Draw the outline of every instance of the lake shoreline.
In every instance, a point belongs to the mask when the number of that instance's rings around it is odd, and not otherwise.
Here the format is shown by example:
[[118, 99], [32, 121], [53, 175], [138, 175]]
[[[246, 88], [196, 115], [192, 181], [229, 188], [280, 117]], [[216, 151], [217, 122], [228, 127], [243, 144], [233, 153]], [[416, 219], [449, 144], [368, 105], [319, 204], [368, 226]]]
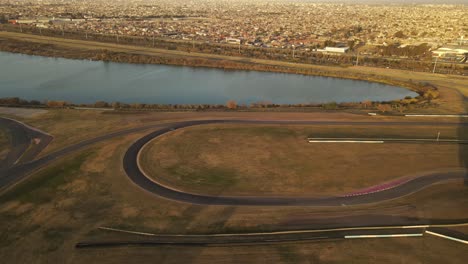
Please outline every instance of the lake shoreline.
[[[386, 78], [382, 76], [365, 74], [350, 74], [344, 71], [338, 74], [333, 71], [322, 70], [301, 68], [297, 64], [292, 67], [277, 65], [268, 65], [246, 60], [241, 62], [235, 61], [229, 61], [221, 59], [193, 58], [188, 56], [183, 58], [166, 56], [154, 57], [156, 56], [142, 56], [138, 54], [131, 54], [123, 52], [117, 52], [106, 49], [83, 50], [52, 44], [37, 43], [26, 41], [21, 41], [14, 39], [8, 39], [8, 41], [0, 41], [0, 51], [30, 55], [71, 59], [99, 61], [134, 64], [153, 64], [209, 68], [214, 68], [229, 71], [251, 71], [270, 72], [327, 77], [365, 81], [384, 84], [401, 87], [415, 92], [419, 92], [417, 84], [408, 82], [403, 82]], [[337, 68], [340, 66], [322, 66], [320, 67]], [[350, 67], [340, 67], [346, 69]]]
[[[336, 70], [339, 67], [322, 66], [319, 68], [308, 68], [302, 67], [298, 64], [282, 65], [270, 65], [248, 60], [244, 61], [229, 61], [229, 60], [192, 57], [188, 56], [169, 56], [163, 55], [157, 56], [131, 53], [98, 48], [88, 49], [48, 43], [34, 42], [24, 40], [12, 39], [2, 39], [0, 36], [0, 51], [30, 55], [70, 59], [86, 60], [135, 64], [148, 64], [182, 66], [201, 68], [213, 68], [228, 71], [253, 71], [292, 74], [304, 75], [363, 81], [400, 87], [417, 93], [423, 97], [428, 90], [438, 90], [433, 86], [429, 87], [419, 82], [398, 80], [375, 74], [349, 72], [349, 67], [343, 67], [341, 72]], [[373, 101], [376, 103], [380, 101]]]

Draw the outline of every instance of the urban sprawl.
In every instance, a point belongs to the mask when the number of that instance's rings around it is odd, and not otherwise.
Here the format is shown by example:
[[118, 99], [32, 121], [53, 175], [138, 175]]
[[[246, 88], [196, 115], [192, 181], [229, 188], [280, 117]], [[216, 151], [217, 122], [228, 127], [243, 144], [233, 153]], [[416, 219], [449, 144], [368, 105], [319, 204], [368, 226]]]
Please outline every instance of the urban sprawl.
[[[438, 57], [464, 63], [468, 52], [468, 5], [402, 5], [318, 3], [305, 1], [269, 0], [252, 1], [242, 0], [195, 0], [191, 1], [177, 0], [84, 0], [76, 1], [56, 0], [20, 1], [0, 0], [0, 20], [4, 24], [45, 29], [80, 32], [84, 34], [97, 34], [122, 36], [134, 36], [200, 43], [215, 44], [238, 45], [239, 49], [248, 47], [286, 49], [302, 52], [345, 53], [359, 54], [371, 56], [391, 56], [419, 58], [427, 58]], [[396, 52], [408, 46], [420, 47], [422, 44], [424, 49], [416, 49], [413, 54]]]

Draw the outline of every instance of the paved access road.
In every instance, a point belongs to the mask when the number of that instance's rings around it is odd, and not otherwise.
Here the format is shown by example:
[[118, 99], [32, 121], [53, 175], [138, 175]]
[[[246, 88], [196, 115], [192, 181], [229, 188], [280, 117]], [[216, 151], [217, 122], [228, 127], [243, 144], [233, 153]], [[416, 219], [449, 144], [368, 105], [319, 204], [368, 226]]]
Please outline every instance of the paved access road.
[[0, 170], [4, 170], [11, 167], [16, 164], [21, 160], [21, 162], [27, 162], [31, 161], [52, 141], [53, 137], [50, 135], [44, 132], [31, 127], [21, 122], [7, 118], [0, 118], [0, 127], [4, 128], [10, 131], [12, 148], [7, 155], [5, 159], [0, 160]]

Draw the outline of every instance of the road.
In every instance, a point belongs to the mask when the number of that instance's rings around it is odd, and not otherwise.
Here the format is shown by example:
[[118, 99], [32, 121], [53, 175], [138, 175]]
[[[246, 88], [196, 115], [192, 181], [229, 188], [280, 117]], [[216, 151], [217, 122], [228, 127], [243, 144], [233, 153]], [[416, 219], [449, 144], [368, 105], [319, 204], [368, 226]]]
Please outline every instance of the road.
[[0, 118], [0, 126], [10, 131], [12, 148], [5, 159], [0, 160], [0, 171], [7, 169], [20, 162], [27, 162], [31, 161], [52, 141], [53, 137], [50, 135], [44, 132], [31, 127], [23, 123], [12, 119], [4, 118]]

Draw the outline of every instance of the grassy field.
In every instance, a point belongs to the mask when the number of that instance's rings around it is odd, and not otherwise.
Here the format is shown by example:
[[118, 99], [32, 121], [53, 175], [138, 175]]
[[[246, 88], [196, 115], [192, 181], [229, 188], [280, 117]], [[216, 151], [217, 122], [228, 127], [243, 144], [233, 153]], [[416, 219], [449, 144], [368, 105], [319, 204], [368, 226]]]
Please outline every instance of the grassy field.
[[[124, 152], [133, 141], [146, 133], [140, 133], [101, 143], [53, 164], [0, 196], [0, 255], [5, 263], [82, 263], [90, 261], [104, 263], [129, 262], [131, 255], [142, 261], [156, 260], [180, 262], [183, 258], [190, 262], [203, 262], [209, 258], [218, 262], [253, 262], [265, 257], [285, 263], [319, 257], [325, 262], [341, 261], [349, 256], [359, 256], [359, 263], [380, 260], [387, 262], [406, 260], [438, 262], [440, 254], [423, 255], [424, 246], [447, 251], [462, 260], [466, 253], [463, 249], [439, 240], [377, 240], [295, 244], [289, 245], [223, 248], [181, 248], [173, 247], [112, 249], [112, 258], [108, 256], [111, 250], [76, 250], [73, 245], [80, 241], [112, 236], [116, 239], [126, 239], [125, 235], [97, 231], [98, 226], [104, 226], [158, 233], [217, 233], [304, 229], [329, 224], [327, 217], [345, 217], [362, 214], [380, 215], [399, 215], [409, 217], [451, 219], [467, 217], [468, 195], [466, 187], [457, 182], [435, 186], [424, 191], [404, 198], [380, 204], [338, 208], [288, 207], [255, 207], [201, 206], [169, 201], [147, 193], [131, 183], [123, 171], [121, 162]], [[394, 251], [404, 250], [395, 261]], [[369, 245], [375, 245], [372, 252], [367, 251]], [[245, 253], [237, 256], [234, 252]], [[322, 255], [322, 251], [331, 255]]]
[[[79, 241], [109, 237], [116, 239], [127, 239], [124, 235], [98, 231], [97, 227], [104, 226], [157, 233], [216, 233], [284, 230], [309, 228], [329, 224], [327, 217], [346, 217], [360, 214], [379, 215], [400, 215], [406, 217], [436, 218], [445, 219], [467, 218], [468, 195], [467, 190], [460, 182], [435, 186], [408, 197], [380, 204], [339, 208], [287, 207], [254, 207], [200, 206], [166, 200], [144, 192], [129, 181], [122, 168], [122, 158], [130, 143], [149, 132], [143, 132], [106, 141], [56, 162], [4, 193], [0, 194], [0, 257], [6, 263], [70, 263], [101, 262], [123, 263], [135, 260], [177, 262], [184, 260], [191, 262], [260, 262], [265, 258], [284, 263], [302, 261], [317, 257], [326, 263], [340, 262], [349, 256], [358, 256], [361, 263], [376, 260], [384, 262], [399, 262], [399, 258], [395, 260], [390, 253], [401, 248], [414, 248], [398, 255], [401, 259], [416, 262], [440, 262], [437, 254], [424, 255], [421, 247], [425, 246], [446, 251], [462, 259], [467, 251], [438, 240], [401, 240], [389, 241], [373, 240], [365, 241], [289, 244], [276, 246], [185, 248], [170, 247], [152, 248], [128, 248], [108, 250], [75, 250], [74, 245]], [[94, 111], [51, 110], [44, 115], [19, 119], [54, 135], [55, 144], [52, 150], [83, 139], [121, 129], [121, 125], [129, 127], [176, 120], [217, 118], [323, 120], [352, 120], [356, 121], [377, 120], [370, 117], [340, 113], [159, 113], [119, 115], [105, 114]], [[377, 254], [367, 252], [365, 247], [373, 244]], [[377, 117], [384, 121], [393, 121], [395, 117]], [[330, 256], [320, 256], [318, 252], [331, 251]], [[440, 127], [443, 135], [455, 134]], [[307, 131], [298, 130], [298, 135], [308, 135]], [[263, 128], [252, 127], [253, 132]], [[111, 250], [113, 257], [109, 257]]]
[[463, 132], [449, 127], [403, 127], [325, 126], [269, 126], [235, 125], [209, 125], [189, 128], [175, 131], [154, 140], [144, 149], [141, 158], [141, 166], [150, 176], [167, 185], [190, 192], [218, 195], [282, 195], [312, 196], [341, 194], [401, 177], [413, 177], [425, 172], [436, 171], [440, 169], [460, 167], [460, 152], [464, 145], [434, 144], [342, 144], [308, 143], [307, 137], [377, 137], [400, 138], [434, 138], [440, 130], [442, 138], [457, 138], [461, 135], [467, 137], [468, 131]]

